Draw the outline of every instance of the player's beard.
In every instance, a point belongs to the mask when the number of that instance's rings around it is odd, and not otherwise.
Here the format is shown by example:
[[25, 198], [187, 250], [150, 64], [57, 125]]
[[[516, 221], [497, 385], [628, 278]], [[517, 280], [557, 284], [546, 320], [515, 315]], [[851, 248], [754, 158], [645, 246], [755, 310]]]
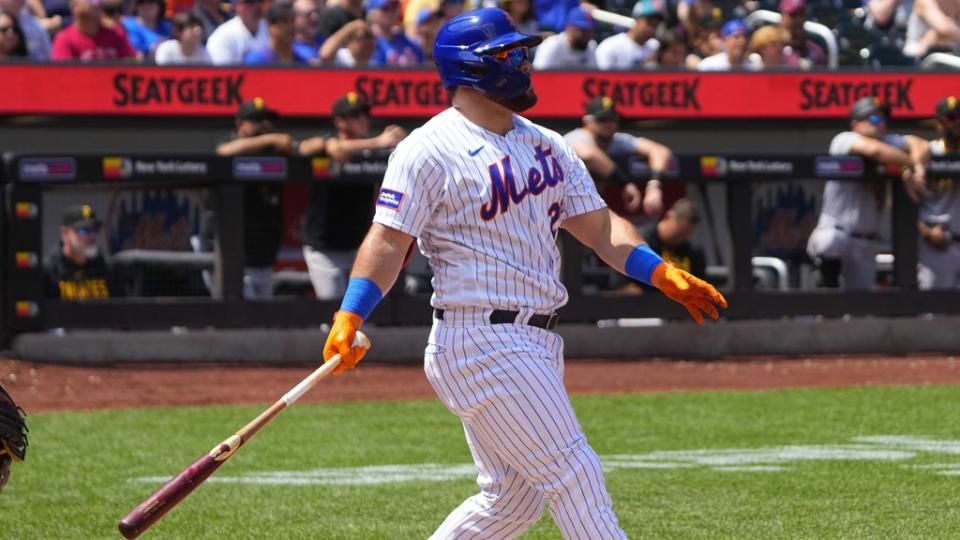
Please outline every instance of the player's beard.
[[518, 96], [508, 97], [489, 96], [492, 101], [512, 111], [517, 113], [525, 111], [531, 108], [537, 103], [538, 99], [532, 85], [527, 90]]

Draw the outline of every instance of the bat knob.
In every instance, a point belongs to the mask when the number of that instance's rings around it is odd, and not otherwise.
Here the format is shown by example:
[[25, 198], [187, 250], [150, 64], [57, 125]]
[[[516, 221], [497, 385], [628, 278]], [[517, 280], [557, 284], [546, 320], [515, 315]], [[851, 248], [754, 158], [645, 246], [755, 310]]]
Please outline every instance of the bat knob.
[[368, 337], [363, 333], [357, 330], [352, 346], [357, 347], [361, 347], [364, 349], [368, 349], [371, 347], [371, 343]]

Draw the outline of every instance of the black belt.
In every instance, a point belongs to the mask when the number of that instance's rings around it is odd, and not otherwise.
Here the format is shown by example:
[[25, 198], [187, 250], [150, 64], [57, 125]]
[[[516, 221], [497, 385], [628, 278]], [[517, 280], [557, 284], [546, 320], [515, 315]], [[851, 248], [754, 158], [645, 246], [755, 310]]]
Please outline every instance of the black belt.
[[[550, 314], [533, 314], [525, 324], [536, 327], [548, 330], [554, 329], [558, 323], [558, 313]], [[490, 324], [507, 324], [516, 323], [520, 313], [519, 311], [499, 310], [493, 310], [489, 317]], [[434, 317], [439, 320], [443, 320], [444, 316], [445, 310], [441, 309], [434, 309]]]
[[835, 226], [836, 229], [845, 233], [852, 238], [868, 240], [879, 240], [881, 236], [877, 233], [864, 233], [852, 231], [849, 231], [839, 226]]

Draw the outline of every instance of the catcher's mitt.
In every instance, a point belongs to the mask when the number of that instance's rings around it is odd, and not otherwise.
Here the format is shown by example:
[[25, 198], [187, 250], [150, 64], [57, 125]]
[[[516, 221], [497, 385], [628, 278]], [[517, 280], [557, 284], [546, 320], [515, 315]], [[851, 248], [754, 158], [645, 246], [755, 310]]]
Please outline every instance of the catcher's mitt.
[[1, 385], [0, 388], [0, 490], [5, 485], [9, 476], [10, 465], [11, 461], [21, 462], [25, 457], [27, 445], [27, 435], [28, 429], [24, 420], [25, 414], [21, 408], [17, 406], [13, 399]]

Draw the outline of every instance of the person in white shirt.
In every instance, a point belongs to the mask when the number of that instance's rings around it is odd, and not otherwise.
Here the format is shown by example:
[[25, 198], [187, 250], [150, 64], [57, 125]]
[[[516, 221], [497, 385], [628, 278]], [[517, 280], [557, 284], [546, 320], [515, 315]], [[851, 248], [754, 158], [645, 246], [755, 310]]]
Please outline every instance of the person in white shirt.
[[750, 31], [746, 23], [741, 19], [731, 19], [723, 25], [720, 35], [724, 42], [724, 51], [705, 58], [698, 64], [698, 69], [702, 71], [725, 71], [733, 69], [751, 69], [751, 64], [747, 55], [747, 47]]
[[634, 26], [625, 32], [612, 35], [599, 44], [596, 51], [597, 68], [605, 70], [619, 69], [623, 70], [633, 69], [655, 61], [660, 44], [654, 37], [658, 27], [664, 19], [665, 7], [665, 0], [639, 0], [633, 8], [632, 15], [635, 20]]
[[160, 65], [195, 64], [202, 65], [211, 63], [210, 57], [202, 43], [204, 29], [202, 20], [192, 12], [181, 12], [174, 15], [171, 19], [174, 38], [159, 44], [155, 53], [155, 62]]
[[268, 25], [263, 17], [264, 11], [264, 2], [260, 0], [238, 0], [234, 5], [236, 16], [218, 27], [209, 37], [206, 48], [214, 65], [222, 65], [241, 64], [246, 53], [256, 48], [269, 46], [268, 37]]
[[597, 43], [593, 38], [596, 24], [589, 12], [580, 7], [574, 7], [568, 12], [565, 31], [547, 38], [537, 47], [532, 65], [534, 69], [591, 68], [596, 67], [596, 53]]

